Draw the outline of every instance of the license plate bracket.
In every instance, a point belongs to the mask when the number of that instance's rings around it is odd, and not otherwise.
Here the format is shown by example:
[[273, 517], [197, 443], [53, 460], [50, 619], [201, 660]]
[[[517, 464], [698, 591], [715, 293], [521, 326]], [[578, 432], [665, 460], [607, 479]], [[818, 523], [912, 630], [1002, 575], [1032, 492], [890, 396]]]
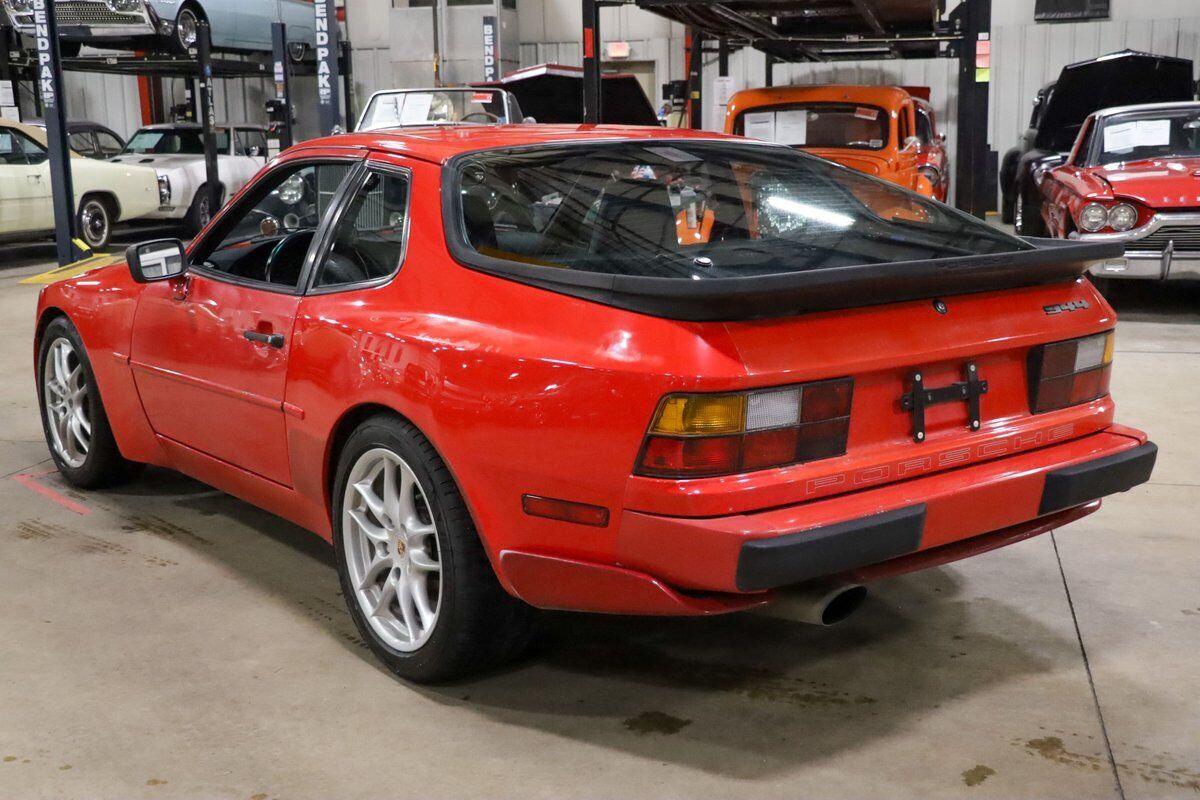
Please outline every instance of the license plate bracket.
[[912, 390], [901, 398], [901, 407], [912, 414], [914, 441], [920, 443], [926, 439], [925, 410], [927, 406], [958, 401], [965, 402], [968, 407], [968, 428], [973, 431], [979, 430], [981, 425], [980, 406], [980, 397], [988, 392], [988, 382], [979, 378], [977, 366], [974, 362], [968, 362], [964, 369], [966, 380], [936, 388], [926, 388], [923, 375], [919, 370], [911, 378]]

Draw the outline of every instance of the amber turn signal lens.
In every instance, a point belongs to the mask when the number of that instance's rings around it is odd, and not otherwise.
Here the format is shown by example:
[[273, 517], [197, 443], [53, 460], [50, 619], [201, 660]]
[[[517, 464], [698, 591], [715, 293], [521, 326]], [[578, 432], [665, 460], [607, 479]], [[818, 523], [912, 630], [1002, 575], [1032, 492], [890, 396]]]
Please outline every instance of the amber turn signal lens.
[[661, 405], [652, 428], [652, 432], [673, 435], [706, 435], [741, 432], [744, 422], [745, 394], [727, 395], [675, 395], [667, 397]]

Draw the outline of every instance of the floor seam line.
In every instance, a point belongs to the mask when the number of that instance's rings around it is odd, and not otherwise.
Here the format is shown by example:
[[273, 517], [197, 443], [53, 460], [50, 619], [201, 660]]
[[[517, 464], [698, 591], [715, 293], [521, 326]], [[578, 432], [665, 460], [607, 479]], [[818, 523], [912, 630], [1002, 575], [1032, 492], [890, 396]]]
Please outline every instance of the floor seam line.
[[46, 463], [52, 459], [46, 458], [32, 464], [15, 470], [11, 472], [0, 476], [0, 479], [8, 479], [15, 475], [21, 474], [27, 470], [32, 469]]
[[1098, 695], [1092, 671], [1072, 598], [1054, 531], [1050, 531], [1050, 536], [1058, 565], [1063, 586], [1074, 626], [1083, 663], [1092, 695], [1105, 747], [1110, 764], [1118, 796], [1122, 800], [1126, 798]]

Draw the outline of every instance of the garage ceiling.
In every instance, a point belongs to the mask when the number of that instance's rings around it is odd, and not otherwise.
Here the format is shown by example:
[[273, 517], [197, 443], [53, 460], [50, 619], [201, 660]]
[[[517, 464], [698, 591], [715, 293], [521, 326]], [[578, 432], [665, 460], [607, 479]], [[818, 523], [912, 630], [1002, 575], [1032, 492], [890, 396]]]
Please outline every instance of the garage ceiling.
[[710, 35], [748, 44], [786, 61], [817, 61], [865, 58], [926, 58], [944, 54], [949, 42], [956, 40], [953, 26], [944, 15], [944, 0], [765, 0], [634, 0], [638, 6], [702, 30]]

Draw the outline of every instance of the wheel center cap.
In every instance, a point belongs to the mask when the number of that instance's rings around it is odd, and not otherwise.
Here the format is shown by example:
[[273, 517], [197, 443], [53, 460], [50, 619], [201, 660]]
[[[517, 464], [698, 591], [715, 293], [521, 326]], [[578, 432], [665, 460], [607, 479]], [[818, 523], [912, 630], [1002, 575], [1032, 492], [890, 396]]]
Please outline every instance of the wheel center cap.
[[404, 555], [406, 548], [406, 543], [402, 540], [397, 540], [395, 547], [396, 555]]

